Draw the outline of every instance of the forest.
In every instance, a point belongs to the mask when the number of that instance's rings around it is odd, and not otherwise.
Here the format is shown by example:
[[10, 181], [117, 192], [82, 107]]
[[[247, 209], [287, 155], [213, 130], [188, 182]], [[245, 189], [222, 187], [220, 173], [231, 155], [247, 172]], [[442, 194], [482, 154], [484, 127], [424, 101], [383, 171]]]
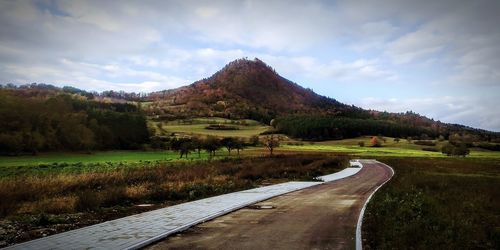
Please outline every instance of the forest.
[[398, 123], [387, 120], [363, 119], [318, 115], [292, 115], [277, 118], [273, 123], [277, 130], [282, 133], [289, 135], [293, 137], [300, 138], [307, 140], [325, 140], [351, 138], [366, 135], [382, 135], [392, 137], [399, 137], [404, 138], [410, 136], [419, 136], [423, 134], [433, 137], [439, 136], [436, 131], [423, 127], [419, 127], [406, 124], [400, 122]]
[[127, 103], [107, 103], [90, 100], [85, 96], [58, 91], [32, 91], [26, 90], [22, 91], [10, 89], [0, 89], [0, 144], [0, 154], [7, 155], [16, 155], [24, 153], [35, 154], [40, 151], [66, 150], [81, 150], [86, 151], [108, 149], [136, 149], [149, 140], [146, 118], [136, 105]]

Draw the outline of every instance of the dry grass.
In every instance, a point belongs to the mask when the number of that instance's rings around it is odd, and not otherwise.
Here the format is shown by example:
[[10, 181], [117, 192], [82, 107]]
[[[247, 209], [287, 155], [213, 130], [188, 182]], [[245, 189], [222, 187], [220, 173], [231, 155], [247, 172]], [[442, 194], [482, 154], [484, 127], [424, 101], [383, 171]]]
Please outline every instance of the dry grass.
[[212, 162], [203, 162], [190, 164], [182, 163], [174, 165], [164, 163], [151, 167], [125, 169], [109, 172], [102, 172], [79, 174], [60, 174], [56, 175], [6, 178], [0, 180], [0, 217], [4, 218], [15, 215], [47, 213], [54, 214], [94, 211], [103, 207], [124, 206], [130, 206], [137, 203], [191, 200], [248, 188], [256, 186], [264, 180], [275, 179], [311, 179], [315, 176], [340, 169], [346, 159], [340, 158], [330, 158], [326, 160], [324, 155], [294, 155], [268, 158], [235, 159]]
[[363, 235], [366, 241], [364, 248], [369, 249], [483, 249], [500, 249], [500, 162], [496, 159], [448, 158], [435, 159], [415, 158], [386, 158], [380, 160], [392, 166], [396, 173], [392, 180], [377, 193], [369, 204], [365, 215], [363, 227]]

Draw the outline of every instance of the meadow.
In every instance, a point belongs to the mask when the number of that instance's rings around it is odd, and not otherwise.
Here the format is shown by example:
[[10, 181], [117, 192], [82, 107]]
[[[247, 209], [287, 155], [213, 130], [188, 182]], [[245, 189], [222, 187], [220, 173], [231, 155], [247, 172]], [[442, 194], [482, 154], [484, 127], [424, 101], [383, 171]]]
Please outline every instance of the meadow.
[[[180, 135], [192, 135], [205, 136], [210, 135], [222, 137], [234, 137], [249, 138], [252, 136], [256, 136], [270, 129], [271, 127], [262, 124], [256, 121], [247, 119], [243, 120], [233, 120], [222, 118], [194, 118], [196, 119], [184, 120], [165, 121], [157, 122], [151, 122], [150, 127], [153, 127], [158, 135], [167, 135], [173, 133]], [[205, 129], [208, 125], [220, 124], [237, 128], [237, 130], [215, 130]]]
[[[301, 143], [291, 142], [283, 144], [279, 150], [303, 151], [326, 152], [334, 152], [350, 154], [360, 157], [414, 157], [421, 157], [444, 158], [449, 157], [439, 152], [425, 151], [426, 146], [418, 145], [403, 139], [398, 142], [394, 142], [394, 138], [386, 137], [386, 142], [382, 144], [382, 147], [370, 147], [370, 136], [365, 136], [351, 139], [317, 142], [299, 142]], [[470, 154], [466, 157], [471, 158], [496, 158], [500, 159], [500, 152], [486, 150], [475, 148], [471, 148]], [[446, 141], [436, 142], [437, 144], [436, 148], [445, 143]], [[361, 147], [357, 144], [362, 141], [366, 146]]]
[[499, 159], [483, 158], [419, 158], [379, 158], [379, 160], [393, 167], [396, 173], [392, 180], [378, 191], [368, 205], [365, 215], [363, 227], [363, 234], [365, 241], [364, 249], [428, 249], [432, 248], [453, 249], [500, 249], [500, 178], [500, 163]]

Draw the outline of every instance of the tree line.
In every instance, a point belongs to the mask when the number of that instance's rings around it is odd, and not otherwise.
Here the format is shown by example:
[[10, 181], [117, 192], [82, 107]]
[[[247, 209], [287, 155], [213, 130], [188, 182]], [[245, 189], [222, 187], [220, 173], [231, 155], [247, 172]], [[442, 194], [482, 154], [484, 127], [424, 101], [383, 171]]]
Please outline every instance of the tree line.
[[429, 129], [385, 120], [363, 119], [317, 115], [292, 115], [281, 117], [275, 119], [275, 126], [278, 131], [297, 138], [301, 138], [307, 140], [325, 140], [336, 139], [353, 138], [365, 135], [380, 135], [404, 138], [410, 136], [415, 136], [425, 134], [435, 137], [437, 135], [434, 131]]
[[229, 155], [235, 150], [239, 156], [240, 151], [249, 146], [255, 146], [259, 144], [258, 137], [251, 138], [249, 142], [247, 142], [240, 138], [230, 137], [219, 138], [214, 136], [208, 136], [204, 138], [200, 137], [153, 137], [151, 140], [151, 146], [156, 149], [163, 149], [177, 151], [182, 159], [184, 155], [187, 158], [190, 153], [196, 152], [200, 157], [202, 150], [207, 152], [210, 158], [215, 156], [216, 151], [222, 148], [226, 149]]
[[35, 154], [40, 151], [59, 150], [84, 150], [88, 151], [98, 149], [134, 149], [138, 148], [149, 139], [146, 118], [136, 105], [124, 103], [105, 103], [92, 101], [80, 95], [70, 94], [61, 92], [47, 96], [28, 96], [21, 91], [10, 89], [0, 89], [0, 149], [0, 154], [13, 155], [24, 153], [30, 153]]

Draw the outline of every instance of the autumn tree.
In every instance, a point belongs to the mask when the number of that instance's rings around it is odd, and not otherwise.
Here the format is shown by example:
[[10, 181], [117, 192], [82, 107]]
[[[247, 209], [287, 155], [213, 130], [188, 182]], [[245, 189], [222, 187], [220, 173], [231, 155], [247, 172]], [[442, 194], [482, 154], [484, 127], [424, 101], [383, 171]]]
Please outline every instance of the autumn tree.
[[280, 146], [281, 137], [272, 134], [265, 137], [264, 138], [262, 143], [269, 151], [271, 157], [273, 154], [274, 149]]
[[381, 141], [380, 140], [377, 136], [373, 136], [375, 137], [372, 137], [371, 142], [370, 142], [372, 147], [381, 147], [382, 145]]

